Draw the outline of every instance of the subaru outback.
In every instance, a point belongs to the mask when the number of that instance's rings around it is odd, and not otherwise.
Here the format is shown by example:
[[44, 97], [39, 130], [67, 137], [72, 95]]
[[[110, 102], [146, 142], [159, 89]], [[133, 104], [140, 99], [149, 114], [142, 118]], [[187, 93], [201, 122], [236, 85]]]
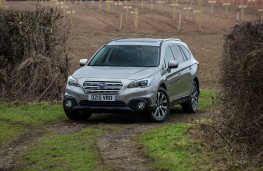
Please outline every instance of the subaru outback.
[[80, 59], [80, 66], [82, 67], [77, 70], [68, 78], [63, 101], [63, 105], [65, 113], [70, 120], [81, 120], [88, 119], [94, 113], [121, 113], [125, 114], [127, 112], [140, 113], [150, 121], [157, 122], [162, 122], [167, 118], [173, 105], [180, 104], [184, 112], [193, 113], [197, 112], [199, 94], [198, 63], [186, 44], [179, 39], [134, 38], [121, 38], [111, 40], [104, 45], [89, 59]]

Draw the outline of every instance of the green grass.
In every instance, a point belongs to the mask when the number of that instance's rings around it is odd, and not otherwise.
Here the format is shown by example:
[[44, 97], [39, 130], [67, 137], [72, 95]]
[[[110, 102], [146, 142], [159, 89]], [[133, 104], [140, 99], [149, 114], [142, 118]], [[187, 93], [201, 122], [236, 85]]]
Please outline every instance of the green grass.
[[[209, 156], [206, 146], [196, 141], [190, 137], [185, 133], [191, 125], [190, 123], [177, 123], [164, 126], [148, 132], [146, 132], [138, 137], [138, 141], [146, 147], [146, 153], [150, 155], [150, 157], [154, 159], [154, 164], [156, 168], [161, 169], [166, 169], [170, 171], [205, 170], [211, 170], [215, 164], [213, 160]], [[199, 110], [204, 111], [209, 110], [213, 106], [219, 105], [218, 104], [216, 97], [219, 92], [218, 90], [208, 90], [206, 89], [201, 91], [199, 98]]]
[[185, 133], [189, 127], [189, 123], [179, 123], [175, 124], [166, 125], [158, 129], [153, 130], [145, 133], [139, 136], [139, 142], [146, 147], [146, 151], [149, 156], [154, 159], [154, 166], [159, 169], [165, 169], [171, 171], [204, 170], [208, 170], [212, 169], [213, 162], [211, 160], [205, 153], [205, 146], [197, 142], [192, 139]]
[[5, 122], [0, 120], [0, 149], [1, 149], [12, 142], [15, 138], [23, 134], [26, 130], [26, 129], [19, 125], [15, 125], [8, 123]]
[[[19, 170], [69, 170], [92, 170], [97, 169], [99, 158], [95, 143], [97, 139], [103, 132], [103, 130], [90, 127], [75, 133], [65, 131], [61, 132], [52, 130], [44, 129], [51, 123], [55, 123], [66, 118], [61, 105], [43, 104], [21, 105], [15, 106], [8, 104], [0, 104], [0, 150], [4, 149], [20, 136], [27, 133], [33, 133], [35, 128], [41, 129], [41, 137], [32, 141], [25, 150], [20, 151], [20, 155], [18, 158], [20, 165]], [[101, 168], [98, 170], [107, 170], [107, 168]]]
[[[95, 144], [98, 137], [106, 132], [104, 131], [90, 127], [75, 133], [52, 131], [47, 129], [43, 130], [43, 134], [41, 138], [37, 140], [33, 140], [30, 145], [25, 151], [21, 151], [19, 160], [22, 164], [19, 170], [92, 170], [97, 169], [99, 158]], [[182, 133], [188, 128], [188, 124], [176, 124], [174, 125], [167, 125], [154, 131], [148, 132], [140, 136], [140, 140], [147, 148], [150, 155], [154, 158], [156, 158], [156, 167], [171, 170], [189, 170], [199, 168], [203, 167], [201, 166], [196, 167], [196, 163], [200, 163], [204, 165], [209, 165], [209, 160], [202, 154], [203, 146], [191, 140], [188, 136]], [[0, 104], [0, 149], [8, 145], [18, 137], [26, 133], [30, 132], [33, 127], [42, 127], [44, 128], [51, 123], [54, 123], [66, 118], [61, 105], [42, 104], [22, 105], [15, 106], [7, 104]], [[203, 90], [200, 95], [199, 105], [201, 110], [205, 110], [211, 108], [211, 97], [218, 92], [214, 90]], [[98, 168], [104, 170], [107, 168]]]
[[65, 117], [62, 109], [62, 105], [57, 105], [45, 104], [37, 103], [39, 104], [25, 105], [21, 105], [15, 106], [7, 104], [0, 104], [0, 120], [4, 120], [10, 122], [10, 123], [31, 124], [36, 124], [45, 123], [56, 120], [59, 118]]
[[98, 155], [95, 144], [97, 137], [103, 133], [103, 131], [99, 129], [91, 128], [87, 128], [75, 133], [70, 133], [52, 132], [48, 134], [50, 135], [44, 137], [34, 144], [30, 151], [24, 153], [21, 162], [24, 165], [19, 169], [28, 171], [41, 170], [93, 170], [96, 168], [99, 156]]
[[21, 136], [28, 131], [30, 131], [30, 127], [43, 124], [57, 121], [63, 117], [64, 117], [64, 114], [61, 105], [39, 104], [25, 105], [21, 105], [15, 106], [8, 104], [0, 104], [0, 149], [4, 148], [3, 147], [7, 146], [13, 141], [20, 136]]
[[211, 90], [203, 89], [205, 90], [201, 90], [199, 98], [199, 106], [198, 106], [200, 110], [207, 110], [213, 107], [214, 106], [218, 105], [219, 101], [218, 103], [217, 94], [218, 96], [219, 92], [218, 90]]

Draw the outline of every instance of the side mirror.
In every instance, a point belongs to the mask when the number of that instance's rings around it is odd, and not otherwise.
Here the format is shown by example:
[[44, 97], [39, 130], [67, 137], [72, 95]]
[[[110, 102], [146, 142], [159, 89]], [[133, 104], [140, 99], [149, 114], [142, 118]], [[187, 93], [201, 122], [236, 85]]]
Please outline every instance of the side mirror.
[[168, 68], [170, 69], [174, 68], [178, 68], [179, 62], [177, 61], [170, 61], [168, 64]]
[[81, 67], [86, 65], [88, 61], [88, 59], [80, 59], [80, 65]]

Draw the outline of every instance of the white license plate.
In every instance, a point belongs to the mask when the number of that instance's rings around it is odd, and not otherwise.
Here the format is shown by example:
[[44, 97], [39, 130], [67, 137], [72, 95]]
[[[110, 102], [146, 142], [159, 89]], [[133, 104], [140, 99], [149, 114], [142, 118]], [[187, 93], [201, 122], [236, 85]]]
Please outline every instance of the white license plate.
[[115, 96], [113, 95], [88, 95], [88, 100], [93, 101], [115, 101]]

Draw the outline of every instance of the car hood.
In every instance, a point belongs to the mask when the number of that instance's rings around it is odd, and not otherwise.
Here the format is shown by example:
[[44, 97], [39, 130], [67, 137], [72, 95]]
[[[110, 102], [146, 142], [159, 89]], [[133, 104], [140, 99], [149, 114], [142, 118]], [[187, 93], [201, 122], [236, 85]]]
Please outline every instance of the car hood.
[[159, 69], [158, 67], [114, 67], [96, 66], [85, 66], [81, 68], [77, 70], [76, 70], [72, 76], [77, 79], [86, 78], [95, 78], [114, 79], [132, 79], [136, 80], [137, 79], [146, 78], [151, 76], [156, 73]]

